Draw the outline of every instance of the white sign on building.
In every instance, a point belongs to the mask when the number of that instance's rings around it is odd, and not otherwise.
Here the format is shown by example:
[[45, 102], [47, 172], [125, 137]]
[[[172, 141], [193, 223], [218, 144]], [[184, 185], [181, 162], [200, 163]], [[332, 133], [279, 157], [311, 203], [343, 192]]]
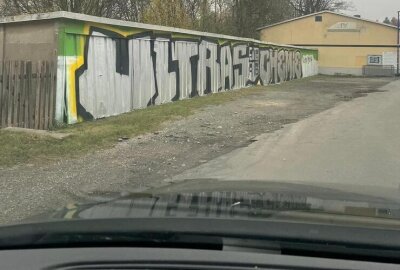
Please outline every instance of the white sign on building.
[[397, 66], [396, 61], [397, 63], [397, 55], [393, 52], [384, 52], [383, 55], [383, 65], [390, 65], [395, 67]]
[[368, 55], [368, 65], [382, 65], [383, 63], [383, 59], [382, 55]]
[[360, 30], [360, 28], [357, 23], [353, 22], [338, 22], [330, 27], [328, 30], [330, 32], [359, 32]]

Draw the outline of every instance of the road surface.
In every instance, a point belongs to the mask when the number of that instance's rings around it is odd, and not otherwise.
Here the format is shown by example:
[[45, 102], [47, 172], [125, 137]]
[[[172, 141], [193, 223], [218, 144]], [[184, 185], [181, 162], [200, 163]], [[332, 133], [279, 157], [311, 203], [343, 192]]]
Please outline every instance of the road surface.
[[215, 178], [224, 180], [271, 180], [278, 181], [344, 184], [385, 187], [398, 189], [400, 182], [400, 80], [391, 83], [381, 88], [385, 92], [372, 93], [367, 96], [343, 103], [338, 106], [288, 126], [274, 133], [262, 135], [256, 138], [256, 142], [247, 147], [238, 149], [182, 174], [173, 179], [190, 179]]
[[[22, 164], [8, 168], [0, 168], [0, 224], [14, 223], [36, 215], [46, 214], [71, 203], [87, 203], [93, 194], [132, 192], [140, 191], [169, 184], [164, 181], [188, 171], [195, 175], [191, 169], [205, 163], [204, 174], [217, 175], [235, 178], [288, 179], [300, 176], [313, 179], [303, 165], [312, 161], [312, 156], [316, 153], [310, 153], [307, 144], [293, 152], [278, 152], [285, 149], [284, 144], [295, 140], [293, 132], [304, 133], [308, 127], [290, 131], [293, 125], [277, 133], [272, 133], [291, 123], [297, 122], [343, 103], [351, 108], [360, 102], [364, 102], [366, 98], [353, 99], [365, 95], [374, 100], [381, 98], [400, 104], [390, 93], [370, 94], [391, 82], [393, 78], [365, 78], [321, 76], [292, 81], [279, 85], [260, 87], [253, 94], [216, 106], [208, 106], [186, 118], [167, 123], [155, 133], [143, 135], [122, 143], [116, 141], [116, 146], [71, 159], [64, 159], [50, 164]], [[393, 121], [392, 129], [399, 122], [389, 113], [382, 121]], [[267, 171], [263, 163], [257, 164], [257, 160], [268, 160], [279, 158], [275, 163], [268, 162]], [[255, 137], [259, 137], [260, 142], [247, 147]], [[296, 151], [302, 151], [301, 160], [296, 162]], [[371, 131], [364, 131], [365, 135], [380, 132], [371, 127]], [[216, 158], [223, 156], [222, 160], [232, 158], [228, 165]], [[390, 112], [399, 115], [396, 111], [388, 108]], [[310, 119], [303, 122], [299, 127], [304, 126]], [[239, 168], [235, 172], [228, 166]], [[275, 141], [279, 141], [282, 145], [275, 145]], [[303, 175], [297, 173], [304, 168]], [[387, 128], [377, 125], [376, 129]], [[383, 152], [378, 158], [385, 158]], [[233, 158], [238, 153], [239, 160]], [[254, 91], [248, 88], [244, 91]], [[397, 143], [393, 138], [392, 143]]]

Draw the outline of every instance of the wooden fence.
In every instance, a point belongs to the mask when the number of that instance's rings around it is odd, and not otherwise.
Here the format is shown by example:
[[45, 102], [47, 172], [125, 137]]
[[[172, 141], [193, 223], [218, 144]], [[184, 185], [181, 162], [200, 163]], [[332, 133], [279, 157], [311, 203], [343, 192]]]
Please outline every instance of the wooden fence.
[[56, 66], [53, 62], [41, 61], [37, 62], [25, 61], [5, 61], [0, 63], [0, 127], [17, 127], [35, 129], [48, 129], [52, 127], [54, 123], [56, 84]]

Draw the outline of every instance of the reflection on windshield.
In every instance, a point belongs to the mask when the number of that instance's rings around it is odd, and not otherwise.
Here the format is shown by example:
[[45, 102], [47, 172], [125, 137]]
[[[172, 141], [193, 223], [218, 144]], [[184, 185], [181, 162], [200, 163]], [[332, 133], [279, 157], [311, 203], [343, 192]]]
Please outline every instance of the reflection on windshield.
[[371, 203], [359, 201], [350, 201], [323, 199], [314, 197], [283, 193], [231, 192], [195, 192], [193, 193], [167, 194], [152, 195], [148, 194], [139, 194], [125, 197], [107, 202], [95, 204], [78, 206], [78, 205], [72, 206], [57, 214], [58, 218], [119, 218], [145, 217], [208, 218], [268, 218], [276, 214], [296, 211], [310, 213], [325, 213], [355, 216], [375, 217], [400, 219], [400, 209], [387, 209], [388, 205], [383, 203]]

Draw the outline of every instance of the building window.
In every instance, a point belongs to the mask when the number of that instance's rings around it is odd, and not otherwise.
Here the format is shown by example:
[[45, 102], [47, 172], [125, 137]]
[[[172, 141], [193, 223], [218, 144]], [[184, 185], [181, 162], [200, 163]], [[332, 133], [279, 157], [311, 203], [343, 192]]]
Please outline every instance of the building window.
[[315, 22], [322, 22], [322, 16], [318, 15], [320, 16], [315, 16]]
[[368, 65], [382, 65], [383, 63], [383, 59], [382, 55], [368, 55]]

